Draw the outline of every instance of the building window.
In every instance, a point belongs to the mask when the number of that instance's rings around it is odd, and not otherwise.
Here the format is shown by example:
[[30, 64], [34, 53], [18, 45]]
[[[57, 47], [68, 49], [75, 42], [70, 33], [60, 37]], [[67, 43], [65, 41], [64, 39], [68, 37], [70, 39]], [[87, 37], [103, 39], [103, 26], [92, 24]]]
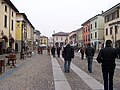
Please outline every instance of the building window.
[[95, 32], [95, 38], [97, 38], [97, 32]]
[[63, 40], [62, 36], [61, 38], [61, 42]]
[[12, 12], [12, 18], [13, 16], [13, 10]]
[[44, 40], [44, 44], [46, 42], [45, 38]]
[[119, 27], [115, 26], [115, 34], [118, 33], [118, 28]]
[[87, 35], [86, 34], [86, 43], [88, 39]]
[[92, 28], [92, 23], [91, 25], [91, 30]]
[[4, 27], [7, 27], [7, 16], [5, 14], [4, 19]]
[[90, 41], [90, 33], [88, 36], [88, 41]]
[[92, 32], [91, 34], [91, 40], [92, 38]]
[[106, 35], [108, 35], [108, 28], [106, 28]]
[[110, 21], [113, 20], [112, 14], [109, 15]]
[[58, 37], [56, 37], [56, 41], [58, 41]]
[[113, 12], [106, 16], [105, 17], [105, 22], [108, 22], [113, 20], [119, 18], [119, 10], [117, 10]]
[[7, 12], [7, 6], [5, 4], [5, 12]]
[[13, 25], [14, 27], [13, 21], [12, 19], [11, 24], [11, 30], [13, 30]]
[[117, 17], [118, 19], [119, 17], [119, 10], [116, 11]]
[[113, 27], [110, 27], [110, 35], [112, 35], [112, 33]]
[[88, 31], [86, 26], [86, 33]]
[[97, 28], [97, 22], [95, 22], [95, 28]]

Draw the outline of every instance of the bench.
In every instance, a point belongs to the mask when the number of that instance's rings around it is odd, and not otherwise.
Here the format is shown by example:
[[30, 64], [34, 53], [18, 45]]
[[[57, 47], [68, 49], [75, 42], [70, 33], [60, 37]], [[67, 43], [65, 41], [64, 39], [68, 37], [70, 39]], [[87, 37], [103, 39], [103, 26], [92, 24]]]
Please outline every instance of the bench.
[[[6, 64], [12, 66], [10, 67], [11, 69], [13, 65], [15, 68], [16, 66], [15, 67], [16, 59], [17, 59], [15, 54], [11, 54], [11, 55], [5, 57], [8, 58], [8, 63]], [[10, 60], [12, 63], [12, 65], [10, 65]]]

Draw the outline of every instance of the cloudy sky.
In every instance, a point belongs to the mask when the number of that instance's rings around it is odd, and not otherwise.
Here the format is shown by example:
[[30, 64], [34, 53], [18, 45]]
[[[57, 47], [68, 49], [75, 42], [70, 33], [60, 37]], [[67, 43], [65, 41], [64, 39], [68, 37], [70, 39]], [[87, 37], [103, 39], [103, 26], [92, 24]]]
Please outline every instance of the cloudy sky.
[[35, 29], [40, 31], [42, 35], [49, 36], [49, 37], [52, 36], [54, 29], [56, 34], [58, 31], [69, 32], [76, 30], [82, 26], [80, 25], [92, 17], [96, 15], [101, 13], [101, 11], [105, 11], [117, 4], [120, 3], [120, 0], [11, 0], [11, 1], [16, 7], [19, 11], [20, 13], [24, 13], [26, 14], [28, 18], [35, 28]]

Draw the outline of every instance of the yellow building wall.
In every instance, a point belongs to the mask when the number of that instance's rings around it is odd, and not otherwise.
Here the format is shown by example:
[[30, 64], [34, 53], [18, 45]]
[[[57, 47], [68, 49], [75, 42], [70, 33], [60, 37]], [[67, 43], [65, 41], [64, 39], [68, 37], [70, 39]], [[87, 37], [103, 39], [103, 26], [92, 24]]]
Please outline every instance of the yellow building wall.
[[21, 40], [22, 38], [21, 39], [22, 34], [21, 36], [22, 28], [22, 22], [16, 22], [16, 40]]

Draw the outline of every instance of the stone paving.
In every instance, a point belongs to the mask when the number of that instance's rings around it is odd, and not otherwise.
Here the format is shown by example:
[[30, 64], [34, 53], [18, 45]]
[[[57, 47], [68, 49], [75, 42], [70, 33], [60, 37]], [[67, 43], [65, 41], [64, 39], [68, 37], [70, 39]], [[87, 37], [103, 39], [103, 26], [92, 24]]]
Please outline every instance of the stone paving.
[[[87, 61], [85, 57], [83, 61], [82, 59], [81, 61], [80, 56], [78, 53], [76, 56], [75, 54], [75, 59], [73, 61], [74, 64], [86, 72], [86, 73], [94, 78], [102, 84], [103, 84], [102, 73], [101, 69], [101, 65], [95, 61], [97, 54], [95, 55], [93, 65], [93, 73], [89, 73], [87, 70]], [[116, 68], [114, 78], [114, 90], [120, 90], [120, 77], [119, 79], [120, 73], [120, 69]], [[120, 60], [116, 59], [116, 60], [119, 64]]]
[[26, 64], [24, 64], [20, 67], [18, 65], [18, 70], [15, 71], [11, 74], [2, 80], [0, 80], [0, 90], [54, 90], [54, 86], [53, 75], [51, 63], [50, 56], [44, 55], [40, 55], [36, 54], [34, 55], [30, 58], [26, 60], [26, 63], [25, 62], [22, 62]]
[[[16, 64], [17, 66], [17, 68], [9, 68], [9, 66], [6, 66], [6, 72], [1, 75], [0, 76], [0, 90], [65, 90], [67, 89], [56, 88], [55, 85], [54, 78], [55, 80], [53, 71], [54, 72], [52, 64], [52, 60], [50, 55], [47, 55], [47, 53], [45, 50], [43, 55], [39, 55], [36, 53], [30, 58], [25, 59], [27, 60], [20, 60], [18, 59]], [[66, 80], [70, 86], [71, 90], [94, 90], [89, 86], [88, 86], [80, 76], [76, 74], [77, 72], [71, 69], [71, 72], [69, 73], [64, 73], [63, 60], [60, 58], [57, 57], [54, 59], [61, 70], [60, 72], [63, 73]], [[87, 75], [92, 77], [102, 84], [103, 84], [101, 68], [100, 64], [96, 63], [98, 62], [93, 62], [93, 73], [89, 73], [87, 70], [87, 61], [86, 59], [82, 60], [80, 58], [78, 52], [76, 56], [75, 54], [75, 57], [72, 62], [75, 66], [84, 71]], [[118, 67], [115, 72], [114, 81], [114, 90], [120, 90], [120, 77], [119, 79], [120, 74], [120, 70]], [[99, 89], [94, 89], [97, 90], [101, 90]], [[117, 60], [118, 62], [120, 61], [118, 60]], [[118, 65], [120, 65], [119, 62]], [[59, 74], [58, 75], [60, 78]], [[64, 88], [64, 85], [63, 86]]]

